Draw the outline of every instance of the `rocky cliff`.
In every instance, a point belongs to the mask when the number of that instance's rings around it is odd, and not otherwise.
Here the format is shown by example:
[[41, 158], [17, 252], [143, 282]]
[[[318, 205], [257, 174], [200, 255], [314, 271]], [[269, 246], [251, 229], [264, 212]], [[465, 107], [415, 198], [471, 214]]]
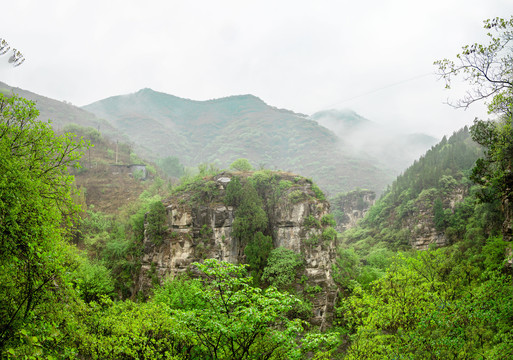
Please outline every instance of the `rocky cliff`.
[[244, 248], [246, 244], [234, 235], [232, 226], [236, 217], [237, 206], [230, 206], [225, 199], [227, 186], [235, 177], [243, 183], [252, 182], [262, 200], [262, 207], [268, 218], [265, 234], [271, 236], [274, 248], [283, 247], [302, 255], [303, 266], [297, 271], [293, 292], [312, 303], [312, 313], [309, 320], [313, 324], [324, 327], [330, 323], [336, 296], [336, 288], [331, 276], [331, 264], [335, 254], [336, 233], [324, 220], [329, 211], [329, 203], [325, 201], [322, 192], [308, 179], [288, 173], [264, 171], [258, 172], [226, 172], [213, 176], [208, 176], [178, 191], [171, 197], [163, 202], [166, 210], [165, 225], [166, 230], [162, 241], [156, 242], [147, 234], [145, 238], [141, 272], [138, 281], [139, 291], [149, 287], [153, 281], [188, 272], [192, 263], [207, 258], [213, 258], [234, 263], [245, 263]]
[[427, 250], [431, 244], [438, 247], [445, 246], [450, 244], [450, 240], [442, 227], [436, 224], [436, 213], [435, 204], [438, 198], [440, 202], [441, 208], [446, 214], [441, 217], [446, 217], [449, 213], [454, 213], [456, 206], [463, 201], [467, 191], [466, 187], [462, 186], [455, 186], [445, 193], [442, 199], [437, 191], [433, 189], [429, 189], [422, 192], [412, 206], [413, 210], [406, 220], [405, 226], [410, 232], [410, 243], [413, 248], [417, 250]]
[[331, 200], [332, 208], [337, 221], [337, 230], [342, 232], [356, 226], [358, 220], [362, 219], [370, 208], [375, 202], [376, 198], [376, 194], [374, 191], [358, 189], [347, 193], [340, 194]]

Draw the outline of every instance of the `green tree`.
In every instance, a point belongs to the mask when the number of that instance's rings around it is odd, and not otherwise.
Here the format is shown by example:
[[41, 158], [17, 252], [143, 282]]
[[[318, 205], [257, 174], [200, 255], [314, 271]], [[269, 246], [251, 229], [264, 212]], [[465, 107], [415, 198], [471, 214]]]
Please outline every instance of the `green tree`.
[[243, 171], [251, 171], [254, 169], [253, 168], [248, 159], [242, 158], [240, 158], [236, 160], [231, 164], [230, 164], [229, 168], [234, 170]]
[[299, 351], [294, 340], [303, 330], [300, 319], [289, 320], [285, 315], [299, 300], [289, 294], [279, 292], [273, 286], [265, 290], [251, 286], [252, 278], [246, 276], [246, 270], [244, 265], [236, 265], [207, 258], [203, 264], [198, 263], [194, 264], [205, 278], [205, 284], [195, 295], [208, 304], [205, 308], [186, 311], [177, 311], [176, 316], [184, 327], [189, 330], [187, 334], [204, 348], [208, 354], [202, 358], [221, 359], [293, 359], [299, 357]]
[[360, 275], [361, 269], [360, 259], [353, 249], [348, 249], [338, 248], [337, 255], [335, 261], [333, 265], [333, 278], [336, 283], [341, 287], [346, 290], [352, 289], [356, 282], [355, 281], [358, 277]]
[[259, 231], [260, 232], [255, 233], [252, 240], [248, 244], [244, 250], [244, 254], [246, 255], [246, 260], [247, 264], [249, 264], [251, 272], [253, 276], [257, 282], [259, 281], [263, 271], [267, 264], [268, 259], [269, 255], [273, 248], [272, 237], [263, 235], [263, 233]]
[[79, 149], [85, 145], [82, 141], [76, 142], [71, 134], [56, 136], [48, 123], [37, 122], [38, 112], [34, 103], [17, 96], [6, 97], [0, 93], [0, 352], [15, 335], [16, 331], [22, 328], [32, 319], [38, 305], [42, 304], [52, 291], [63, 291], [68, 287], [67, 279], [68, 269], [74, 262], [72, 253], [68, 248], [66, 241], [73, 214], [78, 210], [72, 200], [72, 177], [68, 172], [68, 166], [78, 166], [77, 162], [81, 155]]
[[235, 176], [231, 178], [231, 181], [226, 185], [225, 202], [227, 205], [234, 206], [238, 207], [241, 202], [242, 198], [244, 195], [241, 182], [239, 177]]
[[497, 18], [484, 21], [484, 28], [488, 31], [489, 43], [485, 45], [475, 43], [471, 45], [464, 46], [462, 53], [458, 54], [456, 62], [446, 59], [435, 62], [439, 69], [439, 74], [446, 80], [446, 87], [450, 87], [453, 78], [461, 75], [470, 87], [465, 96], [454, 103], [453, 106], [466, 108], [475, 102], [483, 100], [487, 101], [489, 113], [498, 117], [492, 121], [476, 120], [471, 129], [472, 139], [483, 146], [485, 151], [485, 156], [477, 162], [472, 175], [472, 180], [484, 187], [482, 194], [485, 199], [493, 192], [501, 198], [505, 219], [503, 226], [503, 237], [510, 242], [513, 235], [513, 174], [512, 170], [513, 152], [513, 130], [512, 126], [513, 102], [513, 81], [512, 77], [513, 61], [511, 54], [511, 42], [513, 38], [513, 16], [508, 20]]
[[443, 207], [442, 201], [438, 198], [434, 201], [433, 210], [435, 229], [438, 231], [442, 231], [446, 229], [447, 225], [447, 220]]
[[[512, 94], [513, 82], [511, 75], [513, 60], [511, 53], [510, 43], [513, 39], [513, 15], [510, 20], [498, 18], [484, 21], [484, 27], [488, 32], [489, 43], [485, 45], [475, 43], [471, 45], [465, 45], [455, 61], [445, 59], [434, 62], [438, 67], [438, 73], [444, 78], [447, 88], [450, 88], [452, 79], [461, 75], [470, 87], [465, 96], [451, 104], [456, 107], [467, 108], [476, 101], [489, 100], [489, 110], [495, 113], [512, 115], [513, 106]], [[491, 31], [495, 30], [495, 36]]]
[[262, 277], [262, 279], [266, 281], [273, 286], [280, 288], [280, 289], [290, 287], [293, 283], [296, 277], [297, 273], [303, 262], [301, 255], [289, 249], [281, 247], [279, 247], [271, 251], [268, 260], [268, 264], [265, 268]]
[[176, 277], [172, 279], [166, 279], [162, 285], [155, 288], [153, 292], [152, 301], [166, 305], [172, 310], [183, 310], [204, 309], [207, 305], [207, 303], [197, 296], [196, 296], [203, 286], [201, 279], [196, 278], [191, 279], [181, 276], [183, 277]]
[[165, 158], [158, 161], [158, 164], [165, 173], [169, 176], [171, 176], [179, 178], [184, 174], [184, 167], [180, 162], [178, 158], [174, 156], [169, 156]]
[[159, 245], [163, 242], [163, 239], [167, 229], [166, 224], [166, 209], [161, 201], [155, 201], [149, 206], [149, 210], [146, 216], [146, 233], [148, 237], [154, 244]]
[[480, 200], [487, 202], [492, 202], [498, 198], [501, 200], [504, 219], [502, 231], [505, 241], [511, 241], [513, 234], [513, 174], [512, 170], [513, 152], [513, 134], [510, 114], [509, 118], [504, 116], [500, 119], [495, 121], [484, 121], [476, 120], [471, 128], [472, 139], [484, 147], [485, 151], [484, 158], [478, 159], [475, 166], [472, 171], [471, 179], [476, 183], [482, 186], [479, 196]]
[[90, 262], [84, 259], [84, 262], [79, 266], [75, 280], [78, 290], [78, 292], [83, 300], [87, 302], [98, 300], [103, 296], [109, 296], [113, 295], [114, 289], [114, 280], [113, 280], [110, 272], [103, 264], [95, 262]]
[[242, 187], [242, 196], [239, 205], [235, 211], [235, 218], [232, 225], [232, 232], [235, 237], [239, 239], [244, 247], [252, 240], [255, 233], [259, 231], [263, 231], [267, 228], [268, 222], [268, 218], [266, 213], [263, 209], [263, 203], [251, 182], [246, 182]]

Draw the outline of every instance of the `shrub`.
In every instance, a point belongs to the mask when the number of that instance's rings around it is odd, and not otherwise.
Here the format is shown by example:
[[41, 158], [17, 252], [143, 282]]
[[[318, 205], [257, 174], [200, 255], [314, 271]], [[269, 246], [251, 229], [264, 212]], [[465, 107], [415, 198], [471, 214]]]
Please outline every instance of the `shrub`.
[[244, 254], [246, 255], [246, 262], [250, 265], [250, 269], [255, 279], [258, 281], [264, 269], [267, 264], [269, 255], [273, 248], [272, 237], [263, 235], [262, 232], [257, 232], [250, 241], [244, 250]]
[[114, 290], [114, 281], [109, 270], [103, 265], [99, 263], [91, 263], [88, 261], [84, 261], [79, 267], [77, 271], [75, 280], [80, 296], [85, 302], [96, 301], [103, 296], [111, 296]]
[[295, 190], [289, 193], [288, 197], [289, 201], [295, 204], [303, 201], [307, 199], [307, 194], [301, 190], [297, 189], [299, 190]]
[[314, 183], [312, 183], [311, 188], [314, 193], [316, 198], [321, 201], [323, 201], [325, 200], [325, 196], [321, 189]]
[[278, 288], [289, 287], [293, 282], [299, 269], [303, 262], [302, 256], [292, 250], [281, 247], [272, 250], [268, 259], [268, 264], [264, 270], [262, 277], [263, 280]]
[[178, 277], [173, 279], [166, 279], [162, 285], [155, 288], [152, 298], [153, 302], [167, 305], [172, 310], [180, 309], [181, 310], [189, 310], [206, 308], [207, 304], [195, 295], [203, 286], [203, 285], [200, 279], [188, 279], [184, 277]]
[[307, 245], [311, 246], [318, 245], [319, 241], [319, 237], [317, 235], [313, 235], [303, 241]]
[[156, 201], [150, 205], [149, 211], [146, 217], [147, 222], [146, 229], [146, 233], [148, 237], [154, 244], [159, 245], [162, 243], [164, 235], [167, 229], [165, 225], [166, 219], [166, 210], [164, 206], [161, 201]]
[[321, 237], [323, 241], [333, 241], [337, 239], [337, 236], [338, 234], [334, 228], [330, 226], [323, 231]]
[[234, 170], [243, 171], [249, 171], [253, 170], [253, 168], [248, 159], [242, 158], [240, 158], [236, 160], [231, 164], [230, 164], [229, 168]]
[[303, 225], [303, 226], [309, 229], [315, 228], [319, 228], [321, 227], [321, 223], [317, 218], [312, 215], [310, 215], [304, 220]]
[[321, 224], [325, 226], [332, 226], [332, 227], [336, 226], [336, 222], [333, 214], [325, 214], [321, 219]]

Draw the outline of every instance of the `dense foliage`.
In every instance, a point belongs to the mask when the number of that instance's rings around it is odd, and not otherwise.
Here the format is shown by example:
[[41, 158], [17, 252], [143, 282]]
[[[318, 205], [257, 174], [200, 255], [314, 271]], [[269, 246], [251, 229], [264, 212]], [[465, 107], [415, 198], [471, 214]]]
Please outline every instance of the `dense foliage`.
[[[511, 202], [512, 190], [510, 177], [512, 153], [511, 118], [511, 33], [513, 26], [513, 18], [508, 21], [497, 19], [485, 22], [485, 29], [498, 31], [496, 38], [490, 34], [491, 42], [486, 46], [476, 44], [464, 47], [456, 62], [445, 60], [437, 62], [442, 76], [449, 80], [462, 73], [472, 88], [455, 106], [466, 107], [478, 100], [490, 98], [489, 111], [497, 118], [488, 121], [476, 120], [470, 131], [466, 128], [435, 146], [400, 176], [370, 210], [358, 227], [345, 233], [334, 267], [334, 277], [346, 294], [339, 304], [339, 324], [346, 334], [349, 345], [344, 355], [348, 359], [373, 359], [394, 358], [417, 359], [503, 359], [513, 357], [513, 298], [511, 262]], [[409, 250], [415, 239], [432, 233], [446, 241], [444, 248], [415, 251]]]
[[56, 136], [48, 124], [36, 122], [38, 113], [33, 103], [16, 96], [6, 97], [0, 93], [0, 350], [16, 340], [23, 328], [37, 316], [42, 304], [53, 299], [64, 289], [69, 278], [67, 269], [74, 264], [74, 253], [66, 246], [67, 230], [62, 224], [69, 226], [76, 209], [72, 199], [72, 177], [68, 175], [67, 167], [76, 165], [81, 153], [77, 150], [85, 144], [81, 142], [75, 142], [70, 135]]
[[[501, 255], [498, 263], [494, 247], [490, 245], [482, 248], [480, 253], [469, 254], [460, 248], [426, 251], [407, 258], [398, 256], [384, 275], [366, 290], [356, 286], [351, 295], [342, 302], [340, 310], [344, 312], [344, 323], [350, 330], [352, 343], [347, 352], [347, 359], [413, 358], [417, 359], [432, 358], [436, 359], [463, 358], [476, 359], [481, 358], [504, 359], [513, 357], [513, 289], [511, 285], [511, 276], [495, 269], [503, 267]], [[495, 243], [504, 250], [504, 246], [496, 238]]]
[[[411, 248], [410, 240], [424, 230], [419, 227], [420, 223], [431, 224], [435, 222], [438, 229], [453, 242], [462, 238], [467, 231], [470, 217], [475, 213], [476, 217], [483, 216], [488, 218], [479, 220], [479, 224], [473, 224], [477, 230], [473, 234], [481, 236], [487, 236], [493, 233], [493, 224], [497, 222], [500, 215], [496, 204], [477, 206], [474, 194], [477, 190], [468, 177], [472, 167], [482, 152], [479, 146], [471, 139], [469, 130], [465, 127], [433, 147], [422, 157], [397, 178], [385, 193], [369, 210], [359, 227], [346, 231], [343, 236], [345, 242], [366, 253], [377, 247], [384, 247], [394, 251]], [[487, 207], [486, 215], [481, 213], [482, 207]], [[454, 201], [461, 198], [465, 201]]]
[[[273, 246], [274, 231], [270, 219], [280, 198], [292, 204], [312, 198], [324, 200], [322, 192], [309, 180], [301, 177], [281, 179], [269, 170], [232, 177], [222, 203], [236, 207], [232, 233], [243, 246], [246, 266], [207, 259], [193, 264], [183, 276], [161, 280], [152, 268], [153, 292], [147, 296], [138, 294], [133, 280], [139, 272], [144, 237], [150, 240], [149, 246], [160, 246], [166, 234], [166, 209], [163, 204], [164, 182], [156, 177], [141, 195], [114, 215], [94, 210], [92, 206], [79, 213], [78, 201], [84, 206], [83, 195], [77, 194], [69, 169], [78, 166], [82, 148], [87, 149], [88, 142], [71, 133], [55, 134], [48, 124], [35, 121], [37, 114], [34, 104], [17, 96], [0, 96], [0, 357], [8, 359], [244, 359], [513, 359], [513, 296], [511, 259], [512, 195], [511, 168], [513, 141], [511, 122], [511, 55], [506, 45], [512, 40], [513, 20], [496, 19], [485, 23], [485, 28], [499, 32], [489, 46], [469, 45], [459, 57], [461, 66], [446, 60], [438, 63], [446, 79], [463, 72], [477, 89], [459, 103], [465, 105], [490, 96], [489, 110], [498, 118], [488, 121], [477, 120], [471, 129], [465, 128], [442, 141], [398, 177], [355, 228], [345, 232], [339, 241], [331, 274], [339, 289], [334, 329], [321, 334], [303, 320], [309, 316], [309, 302], [299, 298], [294, 286], [305, 281], [303, 256], [291, 250]], [[202, 164], [195, 175], [186, 173], [173, 194], [190, 193], [180, 200], [206, 204], [219, 200], [219, 190], [211, 176], [219, 173], [215, 167]], [[302, 225], [320, 235], [303, 241], [311, 248], [332, 242], [339, 236], [333, 228], [341, 213], [320, 218], [307, 217]], [[430, 247], [422, 251], [411, 250], [412, 242], [428, 233], [444, 239], [444, 248]], [[92, 142], [103, 142], [100, 132], [88, 128], [84, 137]], [[245, 172], [250, 168], [242, 158], [232, 168]], [[303, 296], [323, 290], [319, 287], [305, 288]], [[210, 237], [209, 228], [200, 228], [200, 236]], [[83, 128], [71, 127], [66, 130], [84, 132]], [[177, 162], [170, 158], [167, 164], [174, 168]], [[79, 247], [68, 244], [71, 238]]]

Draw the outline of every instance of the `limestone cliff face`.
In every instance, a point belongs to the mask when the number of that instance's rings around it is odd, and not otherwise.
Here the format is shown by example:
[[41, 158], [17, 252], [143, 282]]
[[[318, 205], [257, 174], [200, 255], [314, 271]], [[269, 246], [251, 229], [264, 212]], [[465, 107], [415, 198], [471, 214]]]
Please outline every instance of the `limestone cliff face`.
[[338, 211], [337, 222], [337, 230], [342, 232], [356, 226], [358, 220], [362, 219], [370, 208], [375, 203], [376, 197], [376, 193], [369, 190], [356, 190], [339, 195], [332, 200], [333, 207]]
[[[406, 221], [406, 226], [410, 232], [410, 243], [415, 250], [427, 250], [430, 245], [443, 246], [449, 245], [449, 240], [444, 232], [436, 228], [435, 224], [434, 203], [439, 196], [433, 191], [425, 191], [419, 196], [414, 205], [414, 209]], [[464, 199], [466, 192], [464, 187], [459, 186], [454, 188], [446, 194], [443, 199], [443, 208], [454, 212], [456, 205]]]
[[[188, 271], [192, 263], [207, 258], [213, 258], [234, 263], [243, 263], [245, 258], [243, 244], [231, 234], [236, 208], [224, 204], [226, 186], [234, 176], [247, 180], [253, 173], [232, 173], [226, 172], [206, 179], [194, 189], [186, 190], [164, 201], [167, 215], [166, 220], [167, 231], [163, 243], [156, 245], [149, 237], [145, 235], [141, 272], [137, 282], [139, 291], [150, 287], [151, 279], [177, 275]], [[269, 186], [261, 194], [264, 198], [265, 210], [269, 220], [268, 228], [272, 234], [274, 248], [283, 247], [301, 254], [304, 260], [304, 265], [297, 277], [297, 291], [313, 303], [313, 317], [309, 321], [315, 325], [326, 326], [331, 322], [336, 294], [336, 287], [331, 276], [331, 265], [335, 255], [334, 239], [328, 239], [322, 235], [326, 227], [321, 225], [321, 218], [329, 213], [329, 205], [327, 201], [319, 199], [309, 180], [289, 173], [267, 172], [263, 181], [273, 182], [274, 186]], [[314, 293], [305, 291], [306, 288], [319, 290]], [[311, 226], [313, 218], [316, 225]]]

